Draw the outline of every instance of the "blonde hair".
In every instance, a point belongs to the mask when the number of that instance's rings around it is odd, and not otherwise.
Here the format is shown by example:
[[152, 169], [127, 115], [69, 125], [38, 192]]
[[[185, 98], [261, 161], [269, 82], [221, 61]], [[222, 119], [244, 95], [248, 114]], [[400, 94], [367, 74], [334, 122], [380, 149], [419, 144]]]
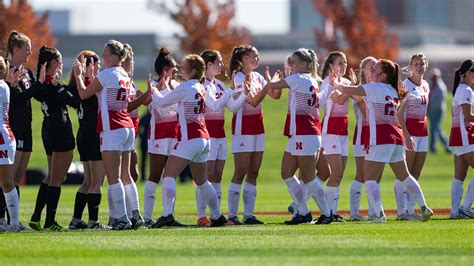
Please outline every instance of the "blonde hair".
[[205, 79], [206, 64], [202, 57], [196, 54], [191, 54], [186, 56], [185, 56], [184, 60], [188, 62], [191, 66], [191, 72], [193, 69], [197, 71], [193, 77], [193, 78], [198, 80], [202, 83], [204, 83]]
[[122, 62], [127, 58], [128, 54], [128, 52], [124, 45], [120, 42], [115, 40], [109, 40], [106, 44], [105, 46], [109, 48], [112, 53], [112, 54], [117, 56], [120, 62]]
[[0, 79], [2, 80], [6, 79], [7, 75], [8, 75], [9, 67], [9, 63], [5, 57], [0, 56]]
[[363, 58], [360, 64], [360, 71], [359, 76], [360, 84], [364, 84], [367, 83], [367, 78], [365, 75], [364, 70], [366, 66], [369, 62], [375, 62], [379, 61], [375, 58], [376, 57], [370, 56]]

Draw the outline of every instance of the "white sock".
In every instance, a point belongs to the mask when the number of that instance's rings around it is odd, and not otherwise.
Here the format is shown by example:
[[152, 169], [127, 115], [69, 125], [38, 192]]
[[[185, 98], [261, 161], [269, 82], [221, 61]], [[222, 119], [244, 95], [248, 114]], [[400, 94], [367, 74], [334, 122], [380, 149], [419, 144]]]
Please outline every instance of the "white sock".
[[107, 196], [109, 212], [109, 216], [110, 218], [117, 219], [121, 217], [117, 217], [117, 215], [114, 202], [113, 200], [111, 188], [111, 184], [110, 186], [109, 184], [107, 192]]
[[198, 186], [201, 195], [207, 206], [209, 206], [211, 219], [216, 220], [221, 216], [219, 200], [218, 199], [217, 194], [214, 188], [210, 183], [211, 182], [207, 181], [202, 184]]
[[171, 214], [173, 214], [175, 201], [176, 199], [176, 180], [172, 177], [165, 177], [164, 179], [163, 177], [162, 192], [162, 201], [163, 207], [162, 216], [168, 216]]
[[405, 193], [406, 197], [406, 212], [410, 215], [416, 214], [415, 213], [415, 204], [414, 197], [413, 197], [408, 193], [407, 192]]
[[426, 202], [420, 186], [416, 179], [410, 175], [402, 182], [410, 196], [420, 207], [426, 206]]
[[298, 183], [300, 186], [303, 192], [305, 202], [307, 202], [309, 200], [310, 196], [308, 187], [306, 186], [302, 180], [298, 179], [297, 178]]
[[368, 204], [368, 215], [371, 216], [376, 215], [376, 213], [369, 199], [368, 198], [367, 196]]
[[394, 191], [397, 209], [397, 214], [400, 215], [405, 214], [406, 212], [406, 195], [407, 193], [405, 188], [403, 184], [400, 180], [396, 179], [395, 178], [394, 185]]
[[456, 215], [458, 214], [458, 210], [461, 204], [463, 192], [464, 188], [463, 187], [464, 182], [459, 180], [455, 178], [453, 178], [451, 189], [451, 215]]
[[365, 182], [366, 190], [367, 195], [369, 200], [375, 211], [375, 214], [379, 217], [383, 216], [384, 215], [380, 192], [380, 186], [376, 181], [372, 180], [369, 180]]
[[152, 220], [152, 215], [155, 203], [155, 202], [157, 183], [151, 181], [147, 181], [144, 187], [144, 214], [143, 216], [145, 220]]
[[207, 207], [206, 202], [198, 185], [195, 187], [196, 201], [196, 206], [197, 210], [198, 218], [206, 217], [206, 211]]
[[304, 213], [308, 213], [310, 212], [307, 206], [307, 202], [310, 197], [308, 188], [307, 187], [302, 180], [296, 179], [298, 183], [298, 184], [303, 192], [303, 199], [304, 201], [298, 205], [293, 207], [298, 210], [298, 212], [302, 214]]
[[305, 215], [309, 212], [309, 211], [305, 203], [303, 190], [302, 190], [297, 178], [294, 176], [284, 179], [285, 182], [288, 188], [288, 191], [292, 198], [299, 213], [300, 211], [300, 205], [304, 205], [302, 208], [301, 213], [298, 214]]
[[255, 207], [256, 199], [256, 186], [251, 184], [247, 182], [244, 182], [242, 191], [243, 193], [244, 213], [244, 217], [249, 217], [253, 216]]
[[468, 189], [467, 189], [463, 205], [462, 204], [463, 209], [470, 209], [471, 207], [472, 202], [474, 198], [474, 178], [471, 178], [471, 180], [468, 186]]
[[241, 185], [230, 182], [229, 184], [228, 191], [228, 214], [229, 218], [232, 218], [237, 217], [238, 213], [238, 208], [239, 204], [240, 196]]
[[309, 188], [308, 189], [310, 194], [320, 210], [321, 214], [327, 216], [325, 217], [329, 217], [330, 213], [324, 190], [322, 187], [321, 183], [316, 178], [305, 185]]
[[123, 184], [119, 182], [110, 186], [111, 194], [115, 211], [116, 218], [120, 218], [126, 215], [127, 215], [125, 203], [125, 193]]
[[361, 198], [362, 194], [363, 187], [363, 183], [356, 180], [353, 180], [351, 185], [350, 192], [350, 214], [352, 215], [359, 214]]
[[214, 188], [217, 194], [218, 200], [219, 200], [219, 204], [221, 204], [222, 194], [222, 190], [221, 183], [216, 183], [210, 182], [210, 183]]
[[9, 213], [10, 218], [9, 223], [10, 221], [10, 225], [19, 225], [19, 200], [17, 191], [15, 187], [8, 193], [3, 193], [5, 198], [5, 202]]
[[132, 218], [133, 211], [139, 211], [139, 201], [137, 188], [135, 183], [133, 182], [130, 184], [128, 184], [124, 186], [126, 200], [127, 212], [128, 216]]
[[327, 200], [328, 206], [332, 215], [336, 215], [337, 211], [337, 205], [338, 191], [338, 187], [332, 187], [327, 185], [325, 190], [326, 194], [326, 198]]

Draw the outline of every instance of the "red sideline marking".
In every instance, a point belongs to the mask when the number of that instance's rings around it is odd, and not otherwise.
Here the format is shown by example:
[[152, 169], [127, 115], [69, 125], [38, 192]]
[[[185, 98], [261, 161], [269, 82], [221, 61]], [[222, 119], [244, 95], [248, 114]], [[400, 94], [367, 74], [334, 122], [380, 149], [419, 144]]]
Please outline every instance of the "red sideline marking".
[[[289, 212], [255, 212], [254, 215], [259, 216], [285, 216], [289, 215]], [[445, 208], [442, 208], [438, 209], [433, 209], [434, 214], [437, 215], [449, 215], [450, 213], [450, 209]], [[385, 215], [397, 215], [397, 210], [393, 209], [389, 209], [391, 210], [384, 210]], [[337, 212], [338, 213], [336, 214], [349, 216], [351, 211], [347, 210], [342, 210]], [[367, 216], [369, 211], [365, 210], [360, 210], [360, 214], [363, 215]], [[310, 212], [314, 215], [320, 215], [320, 211], [312, 211]], [[421, 214], [421, 210], [416, 210], [416, 213]], [[187, 213], [183, 215], [197, 215], [195, 214], [191, 214]], [[239, 213], [239, 215], [243, 215], [243, 213]], [[224, 214], [227, 215], [227, 213]]]

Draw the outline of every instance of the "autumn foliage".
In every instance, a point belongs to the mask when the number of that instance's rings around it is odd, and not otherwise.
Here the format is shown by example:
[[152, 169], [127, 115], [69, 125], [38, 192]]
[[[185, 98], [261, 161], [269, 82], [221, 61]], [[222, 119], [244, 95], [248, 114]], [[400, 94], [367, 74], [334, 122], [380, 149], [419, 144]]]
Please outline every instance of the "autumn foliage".
[[158, 12], [168, 14], [170, 18], [182, 27], [184, 35], [176, 35], [180, 40], [181, 50], [187, 53], [200, 53], [206, 49], [212, 49], [220, 51], [225, 62], [229, 60], [233, 47], [242, 44], [246, 44], [250, 42], [250, 32], [246, 28], [237, 26], [233, 22], [236, 13], [234, 0], [172, 0], [149, 0], [148, 3], [150, 7]]
[[330, 34], [330, 28], [315, 30], [316, 42], [329, 51], [339, 50], [346, 53], [349, 66], [357, 68], [361, 60], [368, 55], [378, 58], [384, 58], [394, 60], [397, 58], [399, 49], [397, 36], [388, 32], [385, 18], [379, 15], [376, 8], [375, 0], [352, 0], [350, 6], [345, 6], [344, 0], [313, 0], [314, 6], [319, 13], [326, 17], [326, 23], [332, 24], [335, 34]]
[[30, 39], [32, 44], [32, 54], [27, 65], [29, 67], [35, 68], [38, 50], [42, 45], [55, 46], [55, 40], [47, 21], [48, 19], [48, 12], [40, 16], [37, 15], [27, 0], [11, 0], [9, 1], [0, 1], [0, 24], [1, 50], [5, 51], [8, 37], [11, 30], [16, 30], [27, 35]]

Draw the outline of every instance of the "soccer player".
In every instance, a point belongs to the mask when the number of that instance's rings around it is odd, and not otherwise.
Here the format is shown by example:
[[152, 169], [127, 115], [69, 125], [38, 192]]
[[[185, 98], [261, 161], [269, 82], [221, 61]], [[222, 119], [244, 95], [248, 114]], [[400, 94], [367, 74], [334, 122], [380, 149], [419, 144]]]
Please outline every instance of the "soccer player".
[[369, 200], [377, 215], [373, 222], [385, 222], [386, 218], [383, 210], [380, 192], [380, 187], [377, 180], [383, 169], [386, 163], [389, 163], [397, 179], [401, 181], [410, 195], [421, 208], [423, 221], [429, 220], [434, 213], [427, 205], [421, 189], [417, 181], [408, 171], [405, 159], [404, 139], [402, 130], [397, 118], [397, 107], [401, 97], [403, 97], [400, 92], [399, 87], [399, 65], [389, 60], [381, 59], [375, 65], [373, 71], [373, 78], [376, 83], [370, 84], [364, 84], [360, 86], [348, 86], [334, 81], [334, 92], [331, 96], [334, 100], [344, 94], [349, 95], [366, 96], [367, 114], [369, 125], [370, 138], [363, 144], [368, 145], [365, 161], [364, 176], [366, 189]]
[[343, 218], [337, 214], [337, 207], [339, 199], [339, 186], [343, 176], [347, 162], [348, 150], [348, 97], [338, 102], [336, 102], [328, 96], [331, 92], [331, 87], [329, 85], [330, 76], [334, 76], [338, 82], [345, 85], [356, 84], [357, 80], [353, 71], [351, 69], [351, 81], [343, 77], [346, 73], [347, 67], [347, 60], [345, 54], [339, 51], [334, 51], [329, 54], [326, 59], [323, 67], [321, 77], [324, 79], [321, 85], [321, 104], [324, 110], [325, 116], [322, 125], [322, 146], [326, 155], [330, 170], [330, 175], [325, 189], [327, 200], [331, 213], [335, 222], [344, 222]]
[[[417, 53], [411, 57], [408, 69], [411, 74], [403, 81], [403, 85], [407, 93], [405, 98], [400, 104], [398, 112], [398, 119], [403, 130], [406, 146], [406, 159], [408, 170], [413, 177], [418, 181], [428, 152], [428, 138], [427, 121], [426, 116], [427, 112], [429, 89], [429, 85], [427, 81], [422, 78], [428, 67], [428, 59], [421, 53]], [[415, 202], [408, 194], [399, 180], [395, 180], [394, 187], [395, 196], [397, 204], [397, 220], [419, 220], [421, 217], [415, 213]]]
[[[75, 196], [74, 210], [74, 214], [69, 225], [69, 230], [82, 229], [102, 229], [106, 228], [99, 222], [98, 216], [102, 193], [102, 187], [105, 176], [105, 171], [100, 150], [100, 137], [96, 130], [97, 126], [98, 100], [97, 96], [94, 95], [87, 99], [81, 100], [77, 111], [79, 126], [77, 133], [77, 147], [84, 170], [84, 179]], [[86, 50], [80, 53], [77, 57], [79, 60], [82, 56], [85, 61], [86, 72], [83, 78], [85, 85], [89, 85], [96, 77], [100, 69], [100, 62], [99, 57], [95, 52]], [[76, 83], [76, 79], [73, 72], [71, 72], [69, 85], [76, 96], [80, 99], [77, 89]], [[87, 224], [82, 219], [82, 214], [87, 203], [88, 209], [89, 219]]]
[[[22, 225], [19, 221], [19, 199], [17, 191], [14, 185], [13, 164], [16, 146], [14, 135], [10, 128], [8, 116], [10, 97], [10, 89], [5, 80], [9, 74], [9, 62], [0, 55], [0, 109], [2, 112], [2, 119], [0, 125], [0, 135], [1, 133], [0, 150], [1, 154], [0, 159], [0, 181], [2, 189], [2, 193], [6, 203], [10, 217], [8, 225], [4, 224], [0, 225], [0, 233], [5, 231], [12, 232], [29, 231], [29, 229]], [[13, 79], [15, 73], [11, 72], [10, 79]]]
[[[148, 80], [148, 87], [154, 89], [153, 97], [153, 101], [157, 106], [164, 107], [178, 103], [178, 115], [180, 130], [180, 139], [174, 147], [167, 161], [165, 168], [162, 189], [162, 195], [163, 211], [162, 215], [152, 226], [152, 228], [158, 228], [173, 225], [175, 221], [173, 214], [176, 195], [176, 176], [189, 164], [192, 172], [192, 176], [202, 195], [210, 209], [211, 226], [221, 226], [225, 224], [226, 218], [221, 214], [218, 197], [214, 188], [207, 179], [207, 159], [210, 151], [209, 136], [206, 126], [204, 114], [206, 106], [204, 97], [205, 93], [204, 85], [205, 77], [205, 61], [198, 55], [192, 54], [186, 56], [182, 61], [180, 68], [180, 74], [185, 81], [167, 95], [163, 96], [159, 91], [153, 88], [151, 78], [151, 74]], [[158, 84], [158, 87], [162, 87], [164, 81], [162, 78]]]
[[[124, 187], [121, 179], [126, 180], [130, 180], [130, 153], [133, 149], [134, 139], [134, 128], [133, 123], [127, 111], [128, 98], [131, 82], [127, 72], [120, 66], [127, 56], [127, 51], [122, 43], [114, 40], [111, 40], [106, 43], [102, 56], [104, 68], [87, 87], [83, 81], [84, 70], [83, 63], [79, 60], [74, 61], [74, 74], [76, 78], [77, 88], [81, 99], [87, 99], [97, 93], [99, 105], [98, 122], [97, 128], [100, 133], [101, 141], [101, 151], [112, 200], [113, 202], [112, 206], [114, 214], [117, 219], [111, 226], [111, 230], [122, 230], [131, 228], [132, 224], [126, 212], [125, 193]], [[130, 218], [139, 219], [139, 212], [134, 212]]]
[[[153, 101], [149, 104], [149, 110], [151, 114], [150, 124], [148, 138], [148, 151], [150, 158], [150, 169], [149, 178], [144, 187], [144, 212], [145, 226], [150, 228], [153, 224], [152, 215], [154, 207], [155, 201], [156, 188], [162, 176], [168, 158], [173, 148], [177, 143], [179, 127], [177, 113], [178, 107], [177, 103], [163, 108], [155, 105]], [[174, 78], [175, 72], [177, 65], [175, 60], [171, 55], [167, 48], [162, 47], [159, 51], [154, 63], [154, 68], [159, 80], [163, 80], [162, 86], [157, 88], [164, 97], [172, 92], [179, 84]], [[175, 226], [182, 225], [175, 221]]]
[[[245, 224], [264, 224], [259, 220], [254, 216], [254, 212], [257, 192], [256, 184], [259, 171], [262, 162], [263, 154], [265, 148], [264, 139], [263, 112], [261, 103], [252, 104], [252, 97], [248, 97], [246, 102], [234, 113], [232, 121], [232, 135], [231, 151], [234, 155], [234, 173], [228, 188], [228, 210], [229, 222], [236, 225]], [[234, 79], [235, 86], [232, 97], [237, 98], [245, 89], [246, 74], [250, 76], [250, 94], [254, 95], [261, 91], [267, 82], [263, 76], [254, 71], [258, 66], [259, 60], [258, 50], [254, 47], [249, 45], [241, 45], [233, 49], [230, 61], [229, 74], [235, 72]], [[238, 220], [237, 215], [242, 184], [243, 182], [243, 188], [244, 216], [242, 222]], [[277, 95], [272, 95], [273, 98], [278, 98]]]
[[[41, 104], [41, 109], [43, 113], [42, 136], [43, 144], [47, 155], [48, 165], [48, 175], [43, 181], [48, 187], [46, 194], [46, 216], [44, 229], [56, 231], [62, 231], [67, 229], [57, 223], [55, 219], [61, 192], [61, 187], [72, 161], [75, 144], [75, 140], [73, 135], [72, 126], [68, 113], [67, 104], [75, 108], [79, 108], [79, 100], [75, 97], [68, 87], [61, 84], [60, 82], [62, 74], [62, 57], [59, 51], [55, 48], [44, 46], [40, 48], [37, 66], [37, 79], [42, 85], [35, 97]], [[28, 225], [34, 229], [41, 229], [40, 223], [41, 213], [44, 205], [37, 205]], [[40, 192], [38, 194], [37, 203], [42, 201]]]
[[[32, 133], [31, 124], [32, 120], [31, 99], [34, 94], [36, 86], [34, 86], [36, 82], [32, 71], [23, 65], [28, 62], [31, 52], [31, 41], [25, 34], [12, 30], [8, 37], [5, 52], [5, 57], [9, 62], [11, 76], [4, 79], [10, 88], [9, 124], [14, 135], [17, 147], [16, 150], [13, 171], [15, 186], [18, 193], [18, 197], [20, 197], [19, 183], [21, 178], [25, 175], [32, 149]], [[5, 223], [5, 213], [7, 208], [3, 194], [0, 190], [0, 224]], [[43, 186], [41, 193], [46, 192], [46, 187]]]
[[474, 116], [472, 113], [472, 108], [474, 104], [473, 99], [473, 93], [472, 86], [474, 83], [474, 60], [469, 59], [463, 62], [459, 69], [455, 73], [455, 77], [453, 89], [453, 93], [454, 97], [452, 103], [452, 125], [449, 142], [450, 147], [453, 149], [454, 157], [454, 176], [451, 191], [451, 210], [450, 219], [474, 218], [474, 213], [471, 207], [474, 196], [474, 178], [471, 178], [465, 197], [463, 204], [461, 205], [464, 181], [466, 177], [469, 166], [474, 168]]
[[[223, 64], [221, 55], [218, 51], [212, 50], [206, 50], [200, 54], [206, 64], [206, 79], [204, 84], [206, 92], [205, 101], [207, 107], [205, 115], [206, 127], [209, 133], [211, 149], [208, 160], [208, 179], [216, 191], [219, 202], [221, 202], [222, 192], [221, 184], [223, 171], [227, 157], [227, 144], [224, 129], [224, 107], [228, 107], [233, 112], [240, 108], [246, 99], [244, 92], [235, 101], [232, 95], [232, 90], [226, 90], [225, 84], [216, 78], [223, 70]], [[209, 226], [210, 222], [206, 216], [206, 205], [199, 189], [196, 186], [196, 198], [198, 214], [197, 226]]]

